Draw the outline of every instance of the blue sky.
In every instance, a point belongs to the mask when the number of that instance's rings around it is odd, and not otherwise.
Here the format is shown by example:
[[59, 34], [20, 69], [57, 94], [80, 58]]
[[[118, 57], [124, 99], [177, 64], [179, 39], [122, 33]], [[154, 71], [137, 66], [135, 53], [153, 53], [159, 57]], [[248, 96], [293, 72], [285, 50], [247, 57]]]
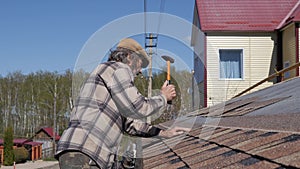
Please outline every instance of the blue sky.
[[[0, 76], [6, 76], [9, 72], [20, 71], [24, 74], [39, 71], [55, 71], [63, 73], [67, 69], [73, 70], [80, 52], [87, 41], [96, 31], [111, 22], [122, 17], [137, 13], [144, 12], [144, 4], [143, 0], [108, 0], [104, 1], [96, 0], [91, 0], [87, 1], [81, 0], [13, 0], [0, 0]], [[192, 23], [194, 4], [194, 0], [164, 0], [164, 12], [170, 14], [175, 15]], [[188, 65], [192, 66], [192, 53], [180, 49], [181, 44], [175, 41], [170, 41], [169, 37], [159, 36], [158, 46], [173, 52], [183, 58]], [[147, 0], [147, 12], [160, 12], [160, 0]], [[142, 36], [138, 40], [143, 43]], [[160, 62], [158, 59], [154, 64]]]

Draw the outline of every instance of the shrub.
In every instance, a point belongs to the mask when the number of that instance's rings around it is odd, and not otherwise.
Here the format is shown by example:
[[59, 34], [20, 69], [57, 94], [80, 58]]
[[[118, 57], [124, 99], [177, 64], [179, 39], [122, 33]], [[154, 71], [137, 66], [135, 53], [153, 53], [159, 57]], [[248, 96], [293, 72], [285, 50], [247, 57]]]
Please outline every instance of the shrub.
[[58, 160], [53, 157], [47, 157], [42, 159], [44, 160], [42, 161], [56, 161]]
[[28, 150], [24, 147], [19, 147], [15, 149], [14, 150], [15, 162], [18, 163], [26, 162], [26, 159], [27, 161], [29, 155]]
[[13, 131], [12, 127], [8, 127], [5, 131], [4, 136], [4, 160], [3, 164], [7, 166], [12, 166], [14, 163], [15, 159], [13, 151]]

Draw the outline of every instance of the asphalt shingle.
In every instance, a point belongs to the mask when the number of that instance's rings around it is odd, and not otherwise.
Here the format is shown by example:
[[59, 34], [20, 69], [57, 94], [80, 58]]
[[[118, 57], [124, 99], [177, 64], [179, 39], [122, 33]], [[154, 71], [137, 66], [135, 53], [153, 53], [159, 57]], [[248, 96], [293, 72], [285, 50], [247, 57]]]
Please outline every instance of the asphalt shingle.
[[[177, 126], [193, 121], [195, 124], [189, 133], [184, 136], [182, 136], [155, 142], [151, 141], [143, 141], [144, 145], [144, 155], [155, 152], [157, 154], [148, 157], [144, 159], [144, 167], [149, 168], [246, 168], [300, 168], [300, 111], [297, 107], [300, 103], [300, 77], [295, 78], [256, 92], [228, 101], [224, 109], [229, 113], [236, 110], [240, 103], [240, 108], [244, 106], [257, 105], [251, 103], [259, 103], [265, 105], [250, 109], [252, 110], [246, 114], [230, 116], [223, 116], [217, 124], [207, 124], [203, 122], [203, 118], [208, 118], [209, 111], [215, 109], [207, 109], [192, 113], [182, 120], [176, 121]], [[160, 125], [165, 127], [171, 126], [174, 121], [170, 121]], [[209, 118], [219, 118], [214, 115]], [[190, 120], [187, 118], [193, 118], [194, 120]], [[164, 153], [159, 153], [162, 149]], [[297, 108], [290, 108], [294, 106]]]

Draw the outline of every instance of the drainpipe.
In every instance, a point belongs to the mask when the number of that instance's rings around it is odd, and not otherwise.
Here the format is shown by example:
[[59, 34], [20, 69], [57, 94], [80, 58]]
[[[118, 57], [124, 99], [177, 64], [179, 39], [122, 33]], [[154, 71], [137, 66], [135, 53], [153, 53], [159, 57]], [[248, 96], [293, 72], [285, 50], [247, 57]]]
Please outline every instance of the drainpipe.
[[[279, 71], [283, 69], [283, 57], [282, 44], [283, 46], [282, 39], [282, 33], [279, 29], [277, 32], [277, 59], [276, 70]], [[282, 81], [282, 75], [281, 75], [277, 76], [276, 84], [277, 83], [278, 83]]]
[[[295, 34], [296, 38], [295, 36], [296, 44], [296, 57], [295, 60], [296, 58], [296, 63], [300, 62], [299, 61], [299, 23], [296, 23], [295, 26]], [[297, 68], [296, 71], [296, 76], [299, 76], [299, 68]]]

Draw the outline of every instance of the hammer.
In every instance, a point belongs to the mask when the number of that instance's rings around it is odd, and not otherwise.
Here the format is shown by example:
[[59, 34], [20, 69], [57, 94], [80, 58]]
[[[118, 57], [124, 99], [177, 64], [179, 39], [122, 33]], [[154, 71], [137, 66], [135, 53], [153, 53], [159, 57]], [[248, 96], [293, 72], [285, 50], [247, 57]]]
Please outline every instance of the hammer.
[[[170, 56], [162, 55], [164, 56], [160, 56], [167, 62], [167, 80], [169, 85], [171, 83], [170, 68], [170, 63], [174, 63], [175, 60], [171, 57]], [[168, 104], [172, 104], [172, 101], [168, 101]]]

